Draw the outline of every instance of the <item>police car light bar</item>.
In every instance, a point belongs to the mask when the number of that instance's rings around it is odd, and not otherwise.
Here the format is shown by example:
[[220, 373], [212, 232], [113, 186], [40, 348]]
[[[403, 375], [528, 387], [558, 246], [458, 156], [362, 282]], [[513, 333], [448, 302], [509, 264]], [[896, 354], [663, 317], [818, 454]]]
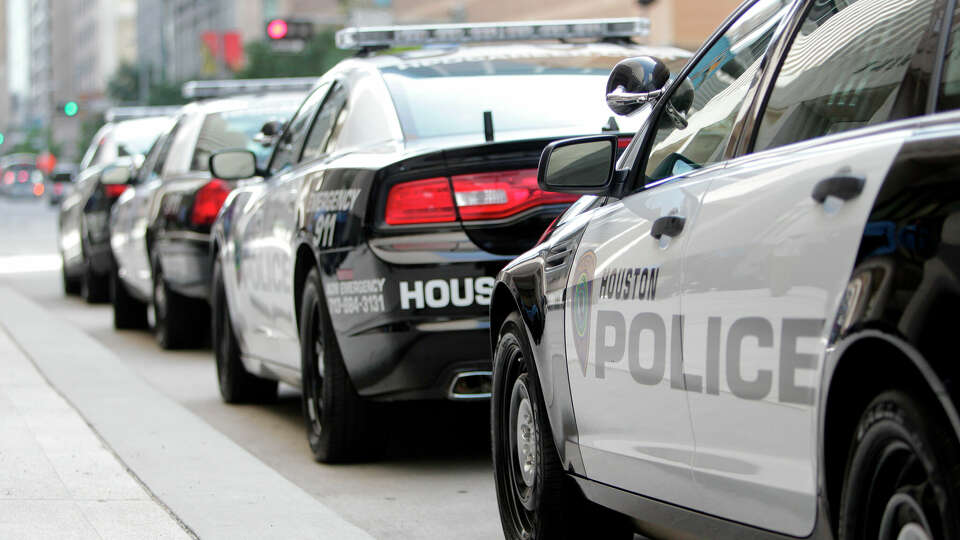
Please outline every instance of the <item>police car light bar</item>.
[[338, 48], [351, 50], [378, 49], [402, 46], [479, 42], [548, 40], [577, 39], [628, 38], [632, 36], [645, 36], [649, 33], [650, 21], [644, 18], [616, 18], [612, 19], [596, 19], [487, 23], [422, 25], [348, 28], [336, 32], [336, 44]]
[[312, 89], [319, 79], [315, 77], [299, 77], [295, 78], [234, 79], [230, 80], [189, 81], [182, 85], [182, 94], [184, 98], [189, 99], [224, 97], [245, 94], [252, 94], [266, 92], [306, 92]]
[[105, 113], [105, 121], [111, 122], [141, 118], [161, 116], [171, 116], [177, 113], [181, 107], [178, 106], [131, 106], [127, 107], [113, 107], [108, 109]]

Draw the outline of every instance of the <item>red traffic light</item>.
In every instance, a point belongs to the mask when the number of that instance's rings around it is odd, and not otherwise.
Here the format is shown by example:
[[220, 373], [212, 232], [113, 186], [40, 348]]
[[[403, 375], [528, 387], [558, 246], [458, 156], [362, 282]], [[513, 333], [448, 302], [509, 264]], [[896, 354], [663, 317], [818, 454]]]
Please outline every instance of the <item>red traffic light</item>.
[[286, 21], [282, 19], [276, 19], [269, 22], [267, 26], [267, 33], [270, 38], [277, 40], [282, 39], [287, 36], [288, 30], [288, 25]]

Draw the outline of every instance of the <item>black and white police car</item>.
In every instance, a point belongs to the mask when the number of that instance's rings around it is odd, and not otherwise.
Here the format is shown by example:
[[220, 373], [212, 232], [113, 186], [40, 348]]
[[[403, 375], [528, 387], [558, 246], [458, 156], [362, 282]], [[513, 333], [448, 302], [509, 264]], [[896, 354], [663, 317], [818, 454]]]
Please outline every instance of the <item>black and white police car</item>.
[[671, 82], [663, 64], [649, 57], [626, 60], [611, 73], [606, 99], [619, 114], [646, 110], [648, 120], [618, 162], [615, 137], [603, 136], [556, 142], [544, 150], [538, 181], [542, 190], [589, 194], [571, 207], [536, 246], [509, 264], [498, 277], [490, 303], [494, 366], [492, 422], [496, 488], [506, 538], [630, 538], [636, 529], [651, 537], [910, 539], [960, 538], [960, 458], [955, 321], [960, 285], [960, 64], [957, 2], [933, 0], [748, 0], [730, 17]]
[[[360, 50], [359, 57], [343, 61], [325, 74], [281, 135], [267, 171], [256, 170], [250, 153], [224, 151], [211, 157], [211, 168], [219, 178], [268, 177], [232, 193], [215, 226], [214, 337], [221, 394], [227, 402], [252, 401], [275, 395], [278, 379], [302, 388], [309, 443], [318, 461], [360, 460], [378, 449], [375, 439], [381, 435], [371, 401], [489, 398], [490, 359], [487, 316], [495, 275], [509, 259], [534, 245], [546, 226], [578, 196], [540, 191], [536, 184], [536, 164], [547, 143], [577, 134], [622, 133], [624, 147], [641, 120], [614, 119], [601, 98], [607, 75], [616, 62], [636, 54], [661, 54], [677, 69], [690, 57], [684, 50], [635, 46], [629, 36], [647, 31], [645, 19], [566, 22], [346, 29], [337, 35], [340, 45]], [[547, 42], [461, 46], [464, 41], [516, 41], [525, 37]], [[372, 49], [442, 43], [399, 53], [371, 54]]]
[[285, 122], [317, 79], [287, 79], [192, 81], [184, 85], [183, 96], [200, 100], [181, 107], [169, 127], [151, 148], [137, 174], [112, 208], [109, 224], [109, 246], [116, 263], [112, 273], [111, 294], [115, 328], [145, 328], [150, 318], [159, 345], [167, 350], [199, 345], [209, 333], [210, 232], [219, 210], [236, 183], [212, 175], [208, 169], [210, 154], [225, 148], [245, 148], [264, 161], [269, 155], [271, 148], [260, 140], [264, 124]]

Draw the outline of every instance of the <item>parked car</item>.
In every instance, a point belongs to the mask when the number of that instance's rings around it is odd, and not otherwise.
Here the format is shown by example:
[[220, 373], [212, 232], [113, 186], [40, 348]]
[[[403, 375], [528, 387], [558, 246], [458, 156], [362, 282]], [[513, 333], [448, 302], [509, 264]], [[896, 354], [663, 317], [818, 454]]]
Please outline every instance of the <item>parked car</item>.
[[110, 241], [116, 262], [112, 290], [115, 326], [120, 329], [145, 327], [150, 316], [159, 346], [168, 349], [200, 345], [209, 329], [210, 228], [221, 206], [236, 183], [211, 176], [208, 167], [209, 156], [215, 151], [227, 148], [247, 149], [264, 158], [270, 149], [254, 139], [265, 123], [281, 123], [289, 117], [303, 97], [303, 92], [286, 92], [264, 93], [198, 102], [185, 105], [173, 124], [151, 149], [131, 187], [116, 203], [110, 219]]
[[[613, 120], [599, 98], [610, 68], [623, 58], [643, 53], [660, 54], [677, 71], [690, 55], [679, 49], [643, 47], [626, 42], [638, 21], [554, 23], [552, 37], [608, 38], [619, 43], [533, 44], [522, 43], [426, 48], [403, 53], [359, 56], [342, 62], [325, 74], [282, 133], [269, 164], [261, 170], [249, 152], [223, 151], [210, 158], [215, 176], [226, 178], [267, 177], [233, 192], [215, 225], [213, 278], [214, 342], [221, 395], [226, 402], [258, 401], [275, 395], [278, 380], [301, 387], [308, 440], [316, 459], [326, 462], [367, 458], [380, 447], [375, 402], [421, 399], [488, 399], [490, 361], [487, 316], [494, 276], [510, 257], [532, 246], [546, 227], [576, 196], [548, 193], [536, 188], [536, 163], [544, 146], [557, 138], [607, 131], [628, 141], [640, 118]], [[348, 29], [337, 36], [340, 43], [363, 49], [386, 47], [381, 30]], [[447, 27], [416, 27], [421, 36]], [[410, 28], [398, 27], [386, 33], [410, 35]]]
[[960, 288], [957, 164], [960, 160], [960, 57], [955, 52], [960, 19], [953, 5], [933, 0], [749, 0], [738, 9], [671, 81], [662, 62], [650, 57], [627, 60], [612, 71], [606, 98], [616, 112], [649, 111], [646, 121], [621, 159], [615, 161], [616, 137], [604, 136], [561, 141], [546, 147], [538, 170], [540, 189], [585, 195], [534, 247], [507, 265], [495, 283], [490, 310], [494, 364], [492, 423], [495, 481], [505, 538], [632, 538], [636, 529], [653, 537], [904, 539], [960, 538], [960, 453], [955, 354], [950, 340]]
[[[13, 198], [26, 199], [35, 199], [43, 194], [42, 190], [43, 174], [36, 166], [36, 156], [32, 154], [19, 153], [3, 156], [0, 160], [0, 174], [3, 178], [0, 182], [0, 194]], [[40, 188], [35, 187], [39, 184]]]
[[62, 200], [58, 220], [58, 243], [62, 260], [63, 285], [67, 294], [80, 294], [89, 302], [101, 302], [109, 300], [109, 280], [114, 264], [109, 242], [108, 218], [111, 207], [127, 188], [127, 182], [143, 160], [144, 155], [157, 138], [171, 123], [169, 117], [148, 117], [106, 124], [96, 133], [79, 165], [81, 170], [72, 189]]
[[64, 163], [56, 165], [48, 177], [45, 183], [45, 194], [49, 205], [54, 206], [58, 205], [69, 192], [72, 188], [77, 171], [77, 165], [72, 163]]

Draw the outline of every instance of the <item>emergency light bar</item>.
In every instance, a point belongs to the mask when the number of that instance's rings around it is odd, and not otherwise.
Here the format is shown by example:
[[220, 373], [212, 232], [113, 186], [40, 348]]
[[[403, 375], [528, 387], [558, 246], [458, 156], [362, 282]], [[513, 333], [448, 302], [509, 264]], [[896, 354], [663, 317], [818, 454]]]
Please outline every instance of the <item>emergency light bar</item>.
[[182, 96], [187, 99], [197, 99], [204, 98], [225, 97], [243, 94], [250, 94], [266, 92], [306, 92], [312, 89], [319, 79], [315, 77], [298, 77], [294, 78], [235, 79], [231, 80], [190, 81], [182, 84]]
[[111, 122], [141, 118], [163, 116], [171, 116], [176, 114], [180, 108], [179, 106], [132, 106], [128, 107], [113, 107], [108, 109], [105, 113], [105, 121]]
[[596, 19], [487, 23], [423, 25], [348, 28], [338, 31], [335, 37], [337, 47], [341, 49], [379, 49], [402, 46], [480, 42], [617, 38], [628, 38], [632, 36], [645, 36], [649, 33], [650, 21], [644, 18], [615, 18], [611, 19]]

